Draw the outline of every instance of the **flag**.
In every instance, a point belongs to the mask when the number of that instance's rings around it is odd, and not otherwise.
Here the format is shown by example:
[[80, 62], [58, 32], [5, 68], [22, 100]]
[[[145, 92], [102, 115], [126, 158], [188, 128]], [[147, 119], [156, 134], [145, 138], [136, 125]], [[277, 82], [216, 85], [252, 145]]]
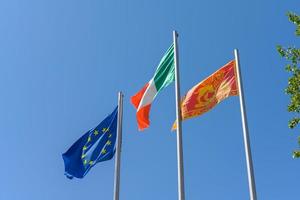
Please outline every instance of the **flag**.
[[102, 121], [99, 125], [92, 129], [87, 132], [70, 147], [62, 156], [64, 161], [65, 169], [65, 174], [68, 178], [72, 179], [74, 177], [79, 178], [83, 178], [91, 168], [99, 162], [109, 160], [114, 157], [116, 139], [117, 137], [117, 125], [118, 107], [116, 107], [114, 111]]
[[[236, 61], [232, 60], [201, 82], [188, 91], [188, 92], [181, 102], [181, 115], [183, 120], [195, 117], [203, 114], [211, 109], [227, 97], [232, 96], [238, 95], [237, 82], [235, 70], [235, 62]], [[176, 123], [174, 123], [172, 130], [176, 129]]]
[[164, 55], [159, 64], [152, 79], [138, 92], [135, 95], [131, 97], [131, 102], [137, 110], [136, 116], [139, 130], [142, 130], [149, 127], [150, 124], [149, 115], [151, 104], [158, 93], [164, 88], [174, 81], [175, 76], [174, 57], [174, 44], [172, 44]]

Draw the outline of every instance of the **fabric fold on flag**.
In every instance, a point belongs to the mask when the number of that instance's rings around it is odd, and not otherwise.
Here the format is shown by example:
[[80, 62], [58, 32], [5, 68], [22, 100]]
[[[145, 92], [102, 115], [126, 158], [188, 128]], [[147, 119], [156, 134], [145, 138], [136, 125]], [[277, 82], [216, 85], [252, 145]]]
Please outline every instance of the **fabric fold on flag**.
[[138, 128], [140, 131], [145, 129], [149, 127], [150, 123], [149, 116], [151, 105], [157, 94], [164, 88], [174, 81], [175, 76], [174, 57], [174, 44], [172, 44], [164, 55], [159, 64], [156, 70], [154, 75], [150, 81], [144, 85], [142, 89], [133, 96], [131, 98], [131, 102], [137, 110], [136, 116], [137, 120]]
[[87, 132], [70, 147], [62, 156], [64, 161], [65, 169], [65, 174], [68, 178], [72, 179], [74, 177], [79, 178], [83, 178], [87, 174], [89, 170], [99, 162], [109, 160], [114, 157], [115, 150], [115, 146], [117, 135], [117, 125], [118, 107], [116, 107], [113, 112], [102, 121], [99, 125], [92, 129]]
[[[238, 91], [236, 74], [235, 69], [235, 60], [232, 60], [201, 82], [190, 89], [187, 93], [183, 98], [181, 102], [181, 112], [182, 120], [184, 120], [198, 116], [203, 114], [207, 112], [214, 107], [223, 100], [230, 96], [234, 96], [238, 95]], [[176, 130], [176, 120], [173, 125], [172, 130]]]

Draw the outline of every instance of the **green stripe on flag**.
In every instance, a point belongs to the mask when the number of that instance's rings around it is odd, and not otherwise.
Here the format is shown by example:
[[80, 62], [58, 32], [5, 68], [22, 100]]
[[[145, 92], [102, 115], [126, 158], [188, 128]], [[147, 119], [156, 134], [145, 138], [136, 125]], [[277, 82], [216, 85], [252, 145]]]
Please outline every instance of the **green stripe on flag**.
[[164, 88], [174, 81], [175, 77], [175, 73], [174, 56], [174, 44], [172, 44], [164, 55], [159, 64], [155, 73], [154, 78], [155, 85], [157, 92]]

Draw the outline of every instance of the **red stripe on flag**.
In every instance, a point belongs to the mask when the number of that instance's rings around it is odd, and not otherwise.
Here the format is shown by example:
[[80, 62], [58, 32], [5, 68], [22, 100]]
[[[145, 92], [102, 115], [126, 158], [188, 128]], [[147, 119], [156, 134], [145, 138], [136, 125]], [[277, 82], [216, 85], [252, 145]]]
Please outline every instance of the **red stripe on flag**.
[[137, 110], [137, 107], [138, 109], [141, 100], [144, 95], [145, 92], [148, 87], [149, 83], [147, 83], [142, 89], [133, 96], [131, 98], [131, 102]]
[[149, 115], [150, 110], [151, 106], [151, 104], [149, 104], [139, 109], [136, 114], [138, 126], [138, 129], [141, 131], [146, 128], [148, 128], [150, 124]]

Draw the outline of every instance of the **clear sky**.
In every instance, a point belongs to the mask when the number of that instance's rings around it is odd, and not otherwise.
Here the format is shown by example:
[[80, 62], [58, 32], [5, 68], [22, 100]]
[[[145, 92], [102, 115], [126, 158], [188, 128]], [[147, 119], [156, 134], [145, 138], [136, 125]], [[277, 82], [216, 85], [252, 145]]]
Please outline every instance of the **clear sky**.
[[[172, 42], [172, 30], [176, 29], [179, 33], [179, 51], [182, 94], [197, 83], [233, 58], [233, 48], [239, 48], [257, 188], [258, 199], [269, 200], [299, 200], [300, 160], [292, 159], [292, 152], [297, 146], [297, 131], [288, 130], [287, 121], [293, 116], [285, 111], [289, 99], [283, 92], [287, 84], [288, 75], [284, 70], [285, 60], [280, 58], [275, 48], [277, 44], [300, 46], [299, 41], [294, 35], [294, 28], [285, 15], [288, 10], [300, 13], [299, 2], [290, 0], [283, 1], [259, 0], [246, 1], [234, 0], [221, 1], [213, 0], [194, 1], [164, 0], [87, 0], [83, 1], [65, 0], [2, 0], [0, 4], [0, 135], [1, 165], [0, 200], [55, 200], [112, 199], [113, 191], [114, 160], [100, 163], [93, 168], [84, 179], [67, 179], [64, 175], [64, 167], [61, 155], [85, 132], [96, 125], [110, 113], [117, 104], [117, 93], [120, 89], [125, 94], [124, 105], [123, 141], [120, 200], [177, 200], [177, 178], [176, 135], [169, 131], [175, 116], [174, 83], [157, 96], [152, 106], [150, 128], [143, 132], [138, 132], [135, 117], [135, 110], [128, 100], [152, 77], [162, 55]], [[238, 200], [249, 199], [239, 103], [238, 97], [231, 97], [203, 116], [183, 122], [184, 163], [186, 195], [186, 200]]]

